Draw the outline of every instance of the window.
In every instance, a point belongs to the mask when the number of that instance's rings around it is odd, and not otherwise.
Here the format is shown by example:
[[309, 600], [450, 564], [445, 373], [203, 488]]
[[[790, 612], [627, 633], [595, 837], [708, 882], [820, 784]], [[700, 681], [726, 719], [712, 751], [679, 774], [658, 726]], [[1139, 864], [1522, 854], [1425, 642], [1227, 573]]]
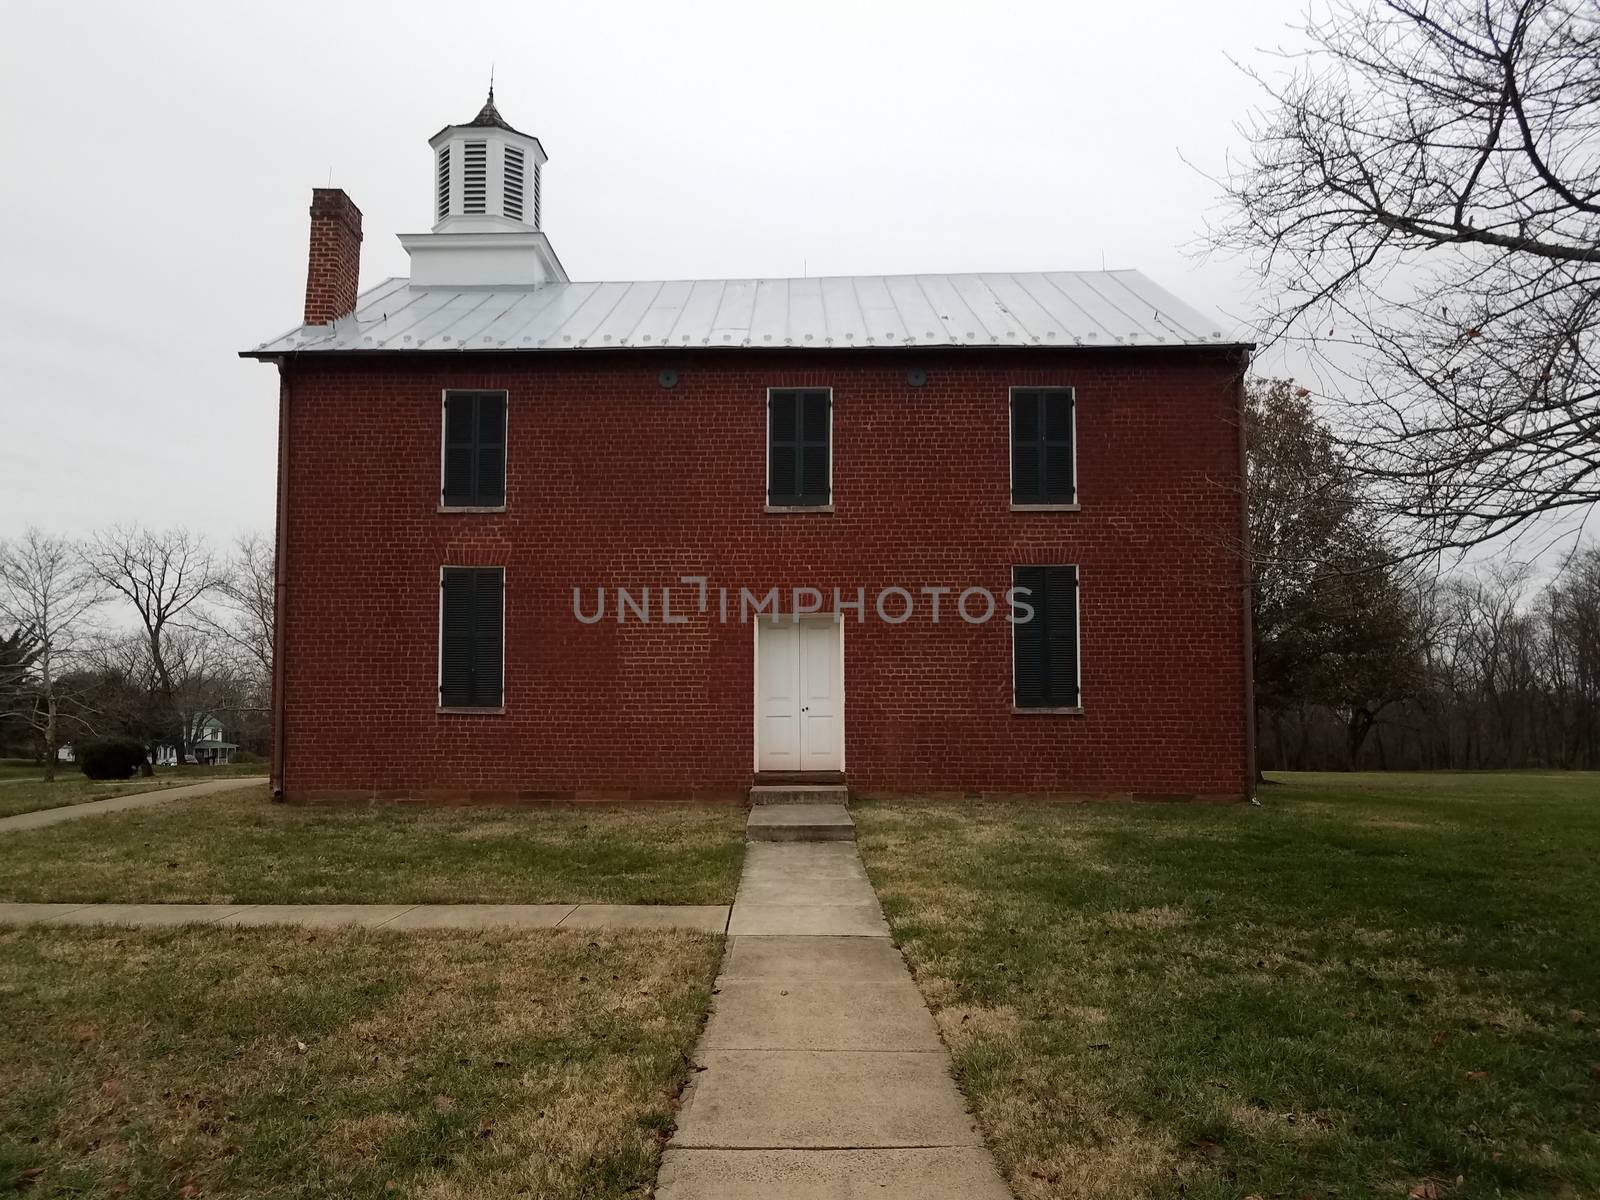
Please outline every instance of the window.
[[1035, 389], [1018, 389], [1011, 392], [1011, 470], [1012, 504], [1017, 505], [1071, 505], [1077, 503], [1074, 438], [1075, 428], [1074, 394], [1071, 388]]
[[1013, 586], [1019, 590], [1018, 599], [1033, 607], [1032, 619], [1013, 624], [1014, 705], [1020, 709], [1075, 709], [1081, 707], [1079, 648], [1078, 570], [1076, 566], [1018, 566], [1013, 568]]
[[768, 507], [823, 507], [831, 504], [831, 393], [827, 390], [772, 390], [768, 393]]
[[503, 706], [504, 615], [504, 570], [499, 567], [444, 567], [441, 571], [439, 707], [449, 709], [497, 709]]
[[505, 505], [507, 392], [502, 391], [448, 391], [444, 398], [442, 473], [442, 506], [446, 508], [501, 508]]

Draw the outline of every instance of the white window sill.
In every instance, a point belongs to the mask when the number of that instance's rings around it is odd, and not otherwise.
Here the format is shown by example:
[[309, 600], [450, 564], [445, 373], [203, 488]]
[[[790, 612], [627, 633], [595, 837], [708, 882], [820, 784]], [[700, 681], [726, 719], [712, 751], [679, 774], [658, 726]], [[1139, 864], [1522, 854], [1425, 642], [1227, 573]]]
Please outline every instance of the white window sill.
[[1081, 505], [1075, 502], [1062, 504], [1028, 503], [1013, 503], [1009, 506], [1012, 512], [1076, 512], [1081, 511]]
[[1018, 706], [1014, 704], [1011, 711], [1015, 715], [1084, 715], [1085, 711], [1082, 706], [1064, 707], [1034, 707]]
[[825, 514], [834, 514], [834, 507], [831, 503], [826, 505], [765, 505], [764, 512], [771, 514], [804, 514], [808, 513]]
[[438, 706], [435, 713], [447, 715], [504, 715], [507, 710], [503, 707], [454, 707]]
[[441, 504], [436, 511], [440, 513], [502, 513], [507, 511], [507, 506], [503, 504], [495, 506], [448, 506]]

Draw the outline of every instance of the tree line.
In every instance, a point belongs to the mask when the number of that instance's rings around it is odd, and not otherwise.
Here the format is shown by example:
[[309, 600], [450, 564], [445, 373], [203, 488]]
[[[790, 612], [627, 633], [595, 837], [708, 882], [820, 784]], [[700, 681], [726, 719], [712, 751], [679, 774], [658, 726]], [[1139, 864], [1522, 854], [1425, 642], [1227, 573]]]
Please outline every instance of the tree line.
[[1382, 534], [1377, 506], [1366, 497], [1361, 476], [1312, 406], [1310, 392], [1287, 380], [1254, 380], [1247, 385], [1250, 512], [1259, 756], [1262, 769], [1600, 768], [1600, 544], [1582, 545], [1538, 584], [1529, 565], [1497, 559], [1448, 573]]
[[32, 527], [15, 539], [0, 541], [0, 755], [32, 758], [53, 776], [60, 748], [86, 736], [114, 734], [135, 738], [147, 746], [147, 772], [164, 744], [187, 761], [208, 717], [218, 718], [242, 748], [263, 752], [268, 738], [273, 632], [274, 567], [271, 543], [257, 533], [243, 536], [224, 552], [186, 529], [155, 530], [128, 524], [81, 539], [58, 537]]

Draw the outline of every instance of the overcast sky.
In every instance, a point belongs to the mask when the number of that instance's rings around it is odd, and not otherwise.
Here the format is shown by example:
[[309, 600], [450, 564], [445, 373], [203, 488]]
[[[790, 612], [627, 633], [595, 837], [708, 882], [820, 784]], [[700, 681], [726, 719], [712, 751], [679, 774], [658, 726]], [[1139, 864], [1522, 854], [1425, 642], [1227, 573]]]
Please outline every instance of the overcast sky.
[[116, 521], [191, 525], [223, 541], [246, 529], [272, 529], [277, 372], [235, 354], [299, 323], [311, 187], [342, 186], [364, 212], [362, 289], [409, 269], [394, 235], [429, 229], [432, 174], [426, 139], [444, 125], [470, 120], [482, 103], [492, 61], [501, 114], [545, 145], [544, 228], [574, 280], [1137, 267], [1194, 305], [1245, 316], [1253, 298], [1238, 265], [1190, 257], [1216, 190], [1193, 166], [1220, 171], [1255, 89], [1227, 59], [1266, 62], [1260, 51], [1292, 41], [1297, 2], [1144, 0], [1138, 3], [853, 3], [425, 4], [10, 3], [0, 53], [0, 537], [32, 523], [73, 535]]

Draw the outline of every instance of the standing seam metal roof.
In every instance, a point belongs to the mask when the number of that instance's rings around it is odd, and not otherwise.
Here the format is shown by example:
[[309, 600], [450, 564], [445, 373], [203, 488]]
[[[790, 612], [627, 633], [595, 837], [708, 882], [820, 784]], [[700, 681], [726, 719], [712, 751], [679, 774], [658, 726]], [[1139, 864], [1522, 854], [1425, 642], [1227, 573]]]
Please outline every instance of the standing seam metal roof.
[[244, 353], [252, 358], [311, 351], [575, 350], [595, 349], [979, 347], [1010, 346], [1146, 347], [1244, 344], [1225, 334], [1223, 321], [1185, 304], [1135, 270], [1116, 271], [958, 274], [670, 281], [560, 283], [509, 287], [413, 287], [406, 278], [392, 278], [360, 295], [354, 314], [329, 326], [302, 326]]

